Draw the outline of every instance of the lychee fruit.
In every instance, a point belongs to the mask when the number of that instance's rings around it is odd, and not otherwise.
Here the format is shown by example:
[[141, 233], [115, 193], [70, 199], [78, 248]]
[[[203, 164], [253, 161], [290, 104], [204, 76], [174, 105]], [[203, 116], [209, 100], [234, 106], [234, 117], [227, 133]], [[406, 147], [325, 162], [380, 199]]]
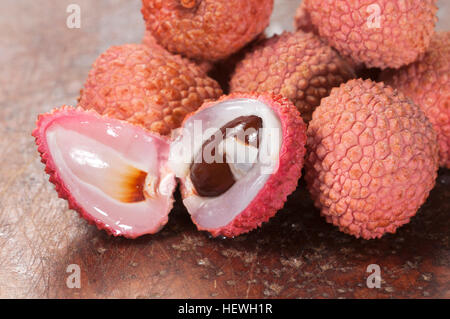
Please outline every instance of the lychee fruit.
[[157, 232], [166, 224], [173, 201], [173, 193], [176, 186], [176, 176], [181, 180], [183, 202], [200, 230], [207, 230], [214, 236], [236, 236], [258, 227], [282, 208], [288, 195], [294, 191], [300, 178], [305, 153], [306, 127], [294, 105], [282, 97], [269, 94], [240, 94], [221, 98], [215, 102], [208, 103], [187, 118], [174, 141], [135, 124], [99, 115], [96, 111], [65, 106], [50, 113], [39, 116], [36, 128], [33, 133], [46, 170], [60, 197], [67, 199], [70, 207], [91, 223], [113, 235], [132, 238]]
[[167, 223], [173, 200], [172, 194], [176, 186], [175, 175], [166, 169], [170, 144], [167, 138], [124, 121], [101, 116], [94, 111], [88, 111], [78, 108], [64, 106], [50, 113], [39, 116], [36, 128], [33, 133], [43, 162], [46, 166], [46, 170], [60, 197], [67, 200], [70, 208], [76, 210], [80, 215], [91, 223], [113, 235], [134, 238], [146, 234], [156, 233]]
[[147, 28], [161, 45], [173, 53], [181, 54], [186, 57], [198, 60], [217, 61], [225, 58], [242, 48], [260, 34], [268, 26], [273, 8], [273, 0], [143, 0], [142, 12]]
[[440, 165], [444, 167], [450, 168], [450, 59], [450, 32], [437, 32], [432, 39], [430, 46], [423, 59], [398, 70], [392, 70], [386, 71], [381, 75], [381, 79], [403, 93], [421, 107], [431, 122], [437, 134], [440, 150]]
[[86, 82], [81, 94], [79, 105], [85, 109], [93, 109], [101, 114], [138, 124], [160, 134], [166, 135], [170, 133], [172, 129], [178, 128], [187, 114], [196, 110], [206, 99], [216, 99], [223, 93], [217, 82], [206, 76], [205, 72], [195, 64], [179, 56], [159, 52], [141, 44], [128, 44], [120, 46], [111, 47], [96, 60]]
[[183, 202], [199, 230], [206, 230], [214, 236], [232, 237], [251, 231], [270, 219], [284, 204], [288, 196], [296, 189], [303, 165], [306, 139], [306, 127], [298, 111], [290, 101], [280, 96], [267, 93], [252, 93], [227, 95], [216, 101], [207, 103], [186, 119], [183, 125], [183, 134], [172, 143], [170, 166], [181, 181]]
[[382, 68], [397, 68], [413, 62], [422, 57], [428, 47], [433, 34], [437, 11], [436, 0], [417, 0], [395, 1], [388, 0], [368, 1], [363, 0], [347, 1], [321, 0], [304, 0], [304, 7], [318, 33], [322, 37], [343, 56], [350, 57], [356, 64], [363, 63], [369, 68], [375, 67]]
[[435, 184], [438, 166], [438, 146], [435, 133], [430, 122], [420, 108], [399, 92], [382, 83], [359, 79], [350, 81], [332, 90], [330, 96], [322, 100], [321, 104], [315, 111], [307, 131], [307, 156], [305, 162], [305, 177], [315, 205], [327, 221], [337, 226], [343, 232], [366, 239], [378, 238], [387, 233], [394, 233], [398, 227], [407, 223], [425, 201]]
[[319, 105], [322, 98], [328, 96], [330, 90], [351, 78], [355, 77], [354, 71], [347, 62], [342, 59], [333, 49], [324, 43], [314, 34], [300, 31], [294, 33], [284, 33], [279, 36], [275, 36], [261, 43], [238, 64], [230, 82], [231, 92], [245, 92], [250, 91], [263, 92], [270, 91], [290, 99], [296, 105], [306, 123], [310, 121], [313, 110]]

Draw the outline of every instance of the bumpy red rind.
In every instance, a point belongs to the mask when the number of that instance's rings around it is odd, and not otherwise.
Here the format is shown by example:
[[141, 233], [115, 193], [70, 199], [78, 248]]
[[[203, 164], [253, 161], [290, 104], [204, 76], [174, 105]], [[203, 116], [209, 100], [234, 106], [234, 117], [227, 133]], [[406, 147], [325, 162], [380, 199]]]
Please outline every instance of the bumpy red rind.
[[271, 92], [282, 95], [292, 101], [299, 110], [304, 121], [309, 122], [315, 108], [319, 105], [322, 98], [328, 96], [332, 87], [336, 87], [350, 79], [355, 77], [354, 70], [338, 53], [312, 33], [306, 33], [301, 30], [294, 33], [285, 32], [281, 35], [277, 35], [258, 44], [254, 50], [246, 55], [244, 59], [238, 64], [230, 82], [231, 92]]
[[423, 59], [397, 70], [390, 70], [383, 72], [380, 77], [381, 80], [399, 90], [421, 107], [433, 125], [433, 127], [437, 133], [440, 151], [440, 166], [450, 169], [450, 31], [445, 32], [437, 32], [432, 39], [429, 49]]
[[[49, 176], [49, 181], [55, 185], [55, 190], [60, 198], [67, 200], [69, 208], [77, 212], [81, 218], [85, 219], [90, 224], [94, 225], [100, 230], [104, 230], [110, 235], [115, 236], [121, 236], [132, 239], [142, 236], [144, 234], [137, 234], [122, 232], [119, 234], [113, 230], [101, 220], [95, 218], [85, 211], [82, 207], [72, 195], [68, 189], [60, 175], [57, 167], [49, 151], [47, 140], [45, 136], [46, 129], [50, 126], [53, 120], [57, 118], [75, 114], [81, 112], [84, 114], [89, 114], [100, 119], [104, 118], [110, 120], [111, 119], [101, 115], [92, 110], [85, 110], [79, 107], [75, 108], [71, 106], [64, 105], [61, 107], [55, 109], [48, 113], [39, 115], [36, 123], [36, 127], [32, 134], [35, 139], [36, 144], [41, 157], [41, 161], [45, 166], [45, 171]], [[151, 234], [158, 232], [168, 221], [168, 216], [165, 216], [165, 218], [161, 220], [159, 226]], [[152, 134], [164, 140], [168, 140], [169, 139], [152, 132]], [[169, 212], [173, 206], [173, 198], [169, 205]], [[119, 122], [126, 122], [118, 120], [113, 120]], [[146, 130], [143, 126], [142, 130]]]
[[[398, 68], [413, 62], [422, 57], [428, 47], [433, 34], [437, 11], [436, 0], [419, 0], [397, 1], [386, 0], [370, 1], [361, 0], [347, 1], [321, 0], [304, 0], [304, 5], [301, 10], [306, 10], [315, 29], [330, 45], [339, 51], [341, 55], [351, 58], [356, 65], [363, 63], [369, 68]], [[308, 21], [303, 20], [307, 27]], [[299, 27], [306, 28], [301, 23]]]
[[282, 143], [279, 155], [279, 164], [278, 168], [269, 178], [266, 183], [249, 205], [226, 226], [216, 229], [203, 228], [197, 225], [198, 229], [203, 231], [207, 231], [214, 237], [222, 236], [227, 237], [234, 237], [250, 231], [261, 226], [277, 213], [284, 205], [288, 197], [296, 188], [301, 175], [306, 150], [305, 146], [306, 142], [306, 126], [295, 106], [287, 99], [279, 95], [268, 93], [233, 93], [233, 94], [221, 97], [218, 101], [205, 103], [198, 111], [211, 107], [223, 102], [235, 99], [252, 99], [260, 101], [271, 108], [278, 117], [281, 123], [282, 137]]
[[[154, 52], [158, 54], [177, 56], [172, 54], [159, 44], [154, 37], [150, 31], [146, 30], [144, 34], [144, 36], [142, 40], [142, 44], [148, 47]], [[184, 62], [188, 64], [190, 63], [194, 63], [206, 74], [210, 71], [211, 71], [214, 66], [211, 62], [207, 61], [197, 60], [192, 60], [192, 61], [186, 58], [184, 58], [180, 56], [180, 57]]]
[[193, 0], [188, 2], [177, 0], [143, 0], [142, 12], [147, 28], [161, 45], [170, 51], [197, 60], [218, 61], [225, 58], [238, 51], [260, 34], [268, 26], [273, 8], [273, 0]]
[[297, 30], [301, 30], [305, 32], [312, 32], [318, 35], [318, 32], [316, 28], [312, 23], [310, 15], [308, 11], [305, 6], [305, 2], [303, 0], [298, 8], [297, 7], [296, 13], [294, 19], [294, 25], [296, 29]]
[[435, 133], [430, 123], [421, 109], [402, 94], [386, 85], [368, 80], [359, 79], [350, 81], [333, 90], [330, 96], [322, 100], [321, 105], [316, 109], [307, 131], [307, 155], [305, 161], [305, 178], [315, 205], [328, 222], [338, 226], [341, 231], [365, 239], [379, 238], [386, 233], [395, 233], [397, 228], [407, 223], [425, 201], [435, 184], [438, 166], [438, 147]]

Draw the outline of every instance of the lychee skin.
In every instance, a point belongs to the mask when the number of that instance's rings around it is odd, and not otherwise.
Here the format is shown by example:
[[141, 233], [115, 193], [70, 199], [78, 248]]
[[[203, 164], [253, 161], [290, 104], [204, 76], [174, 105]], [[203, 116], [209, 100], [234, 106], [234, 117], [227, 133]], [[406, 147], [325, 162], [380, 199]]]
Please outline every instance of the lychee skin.
[[294, 33], [284, 33], [279, 36], [275, 36], [261, 43], [238, 64], [230, 82], [231, 92], [246, 92], [250, 91], [263, 92], [269, 91], [283, 96], [291, 100], [299, 110], [305, 122], [309, 122], [315, 108], [319, 105], [322, 98], [328, 96], [332, 87], [336, 87], [355, 76], [354, 71], [333, 49], [324, 43], [314, 34], [300, 31]]
[[305, 177], [315, 205], [327, 221], [337, 226], [343, 232], [366, 239], [379, 238], [386, 233], [394, 233], [398, 227], [407, 223], [425, 201], [435, 184], [438, 166], [438, 147], [435, 133], [431, 124], [418, 106], [414, 104], [401, 93], [381, 83], [358, 79], [350, 81], [332, 90], [331, 95], [323, 100], [320, 106], [316, 109], [307, 131], [307, 155], [305, 163]]
[[[144, 36], [142, 40], [142, 44], [148, 47], [152, 50], [152, 53], [155, 52], [159, 54], [167, 55], [171, 55], [172, 54], [168, 51], [158, 43], [150, 31], [146, 30], [144, 34]], [[207, 61], [200, 61], [192, 60], [192, 61], [186, 58], [181, 58], [187, 63], [194, 63], [199, 66], [199, 68], [207, 74], [212, 69], [214, 65], [211, 62]]]
[[259, 44], [268, 39], [263, 32], [256, 38], [251, 42], [237, 52], [231, 55], [227, 58], [218, 62], [216, 62], [209, 72], [208, 75], [215, 80], [220, 84], [225, 94], [230, 94], [230, 82], [235, 70], [238, 63], [242, 61], [248, 53], [252, 52], [257, 46]]
[[318, 32], [315, 27], [312, 23], [310, 15], [308, 11], [305, 6], [305, 2], [303, 0], [298, 8], [297, 7], [296, 13], [294, 19], [294, 25], [296, 30], [301, 30], [305, 32], [312, 32], [318, 35]]
[[437, 133], [440, 150], [440, 166], [450, 168], [450, 59], [450, 32], [437, 32], [432, 39], [430, 46], [424, 58], [421, 60], [397, 70], [387, 71], [381, 75], [381, 79], [403, 93], [421, 107], [433, 125], [433, 127]]
[[178, 128], [187, 114], [196, 110], [206, 99], [216, 99], [222, 95], [222, 91], [218, 83], [206, 76], [204, 71], [194, 64], [179, 56], [167, 54], [162, 54], [142, 44], [129, 44], [110, 48], [95, 61], [81, 94], [79, 105], [85, 109], [93, 109], [104, 115], [144, 126], [145, 128], [166, 136], [173, 129]]
[[416, 0], [394, 1], [388, 0], [368, 1], [364, 0], [346, 1], [322, 0], [305, 0], [305, 9], [309, 14], [312, 23], [324, 39], [333, 47], [339, 51], [341, 55], [350, 57], [356, 64], [363, 63], [369, 68], [376, 67], [383, 68], [397, 68], [413, 62], [422, 57], [428, 47], [433, 34], [437, 11], [436, 0]]
[[[311, 18], [309, 13], [305, 6], [305, 2], [302, 1], [296, 12], [294, 20], [294, 26], [297, 31], [310, 32], [314, 33], [316, 36], [320, 37], [319, 32], [314, 24], [312, 24]], [[353, 68], [359, 78], [359, 73], [365, 69], [364, 64], [362, 63], [355, 63], [350, 57], [346, 56], [341, 57]], [[321, 40], [324, 41], [323, 37]]]
[[279, 155], [279, 163], [278, 168], [269, 178], [258, 194], [245, 209], [238, 215], [227, 226], [217, 229], [206, 229], [197, 225], [198, 229], [203, 231], [207, 231], [214, 237], [222, 236], [227, 237], [234, 237], [246, 233], [259, 227], [266, 222], [278, 212], [284, 205], [289, 195], [294, 192], [300, 179], [306, 152], [306, 126], [295, 106], [287, 99], [279, 95], [268, 93], [235, 93], [223, 97], [216, 101], [205, 103], [197, 112], [226, 101], [236, 99], [253, 99], [258, 100], [271, 107], [280, 120], [282, 128], [282, 143]]
[[142, 13], [148, 29], [160, 44], [171, 52], [179, 54], [197, 60], [217, 61], [223, 59], [236, 52], [250, 42], [268, 26], [273, 7], [273, 0], [143, 0]]
[[166, 54], [168, 51], [162, 46], [158, 43], [150, 31], [146, 30], [142, 39], [142, 44], [148, 47], [152, 50], [153, 54], [155, 52], [159, 54]]

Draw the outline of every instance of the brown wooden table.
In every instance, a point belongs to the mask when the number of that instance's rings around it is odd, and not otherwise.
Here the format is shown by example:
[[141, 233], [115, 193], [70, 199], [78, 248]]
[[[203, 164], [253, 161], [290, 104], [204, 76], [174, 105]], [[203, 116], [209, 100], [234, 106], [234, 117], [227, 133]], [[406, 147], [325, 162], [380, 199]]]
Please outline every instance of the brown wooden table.
[[[169, 224], [158, 234], [134, 240], [110, 237], [78, 218], [77, 214], [67, 209], [66, 202], [58, 198], [43, 170], [31, 134], [37, 114], [63, 104], [74, 104], [91, 65], [97, 55], [111, 45], [139, 41], [143, 33], [139, 0], [105, 1], [77, 0], [82, 9], [82, 29], [67, 29], [66, 24], [66, 7], [73, 1], [53, 0], [27, 1], [1, 0], [0, 6], [0, 297], [102, 298], [107, 297], [151, 298], [386, 298], [395, 297], [450, 298], [450, 171], [441, 170], [436, 186], [429, 199], [411, 223], [401, 228], [396, 235], [389, 235], [380, 240], [364, 241], [343, 234], [323, 220], [313, 207], [302, 182], [283, 210], [260, 230], [229, 240], [210, 239], [207, 235], [196, 231], [185, 209], [178, 203], [170, 216]], [[274, 17], [289, 27], [291, 20], [283, 17], [286, 13], [292, 14], [299, 0], [276, 1], [278, 6]], [[382, 283], [380, 289], [369, 289], [366, 285], [368, 264], [378, 264], [381, 268]], [[81, 271], [81, 289], [68, 289], [66, 267], [71, 264], [79, 264]], [[440, 25], [448, 29], [448, 19]]]

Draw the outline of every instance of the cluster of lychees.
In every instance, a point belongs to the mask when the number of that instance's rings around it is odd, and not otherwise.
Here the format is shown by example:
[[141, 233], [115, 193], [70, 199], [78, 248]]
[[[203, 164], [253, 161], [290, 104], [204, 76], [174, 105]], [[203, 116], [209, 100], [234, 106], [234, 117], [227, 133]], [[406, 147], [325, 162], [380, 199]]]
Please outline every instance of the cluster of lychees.
[[[64, 107], [40, 117], [34, 135], [46, 169], [59, 194], [83, 217], [110, 233], [132, 238], [157, 231], [165, 224], [172, 206], [176, 178], [180, 180], [183, 202], [199, 229], [208, 231], [215, 236], [236, 236], [260, 226], [276, 213], [296, 187], [305, 161], [306, 180], [314, 202], [326, 219], [347, 233], [367, 239], [380, 237], [408, 222], [427, 198], [434, 185], [439, 164], [450, 169], [450, 32], [434, 32], [437, 8], [434, 0], [387, 1], [379, 0], [369, 4], [365, 1], [304, 0], [294, 20], [298, 30], [267, 38], [262, 34], [269, 23], [274, 0], [143, 0], [142, 12], [147, 28], [142, 44], [128, 44], [110, 48], [95, 61], [81, 94], [78, 108]], [[191, 133], [197, 120], [223, 138], [219, 144], [224, 162], [194, 164], [192, 159], [186, 163], [171, 156], [174, 148], [185, 148], [179, 128]], [[248, 128], [277, 130], [281, 136], [277, 143], [261, 133], [254, 136], [257, 147], [248, 143], [249, 138], [240, 139], [225, 133], [226, 129], [241, 131]], [[262, 174], [258, 154], [270, 144], [275, 165]], [[203, 152], [213, 143], [212, 134], [203, 138], [193, 154], [203, 160]], [[252, 163], [236, 163], [230, 158], [240, 152], [256, 154]], [[228, 89], [232, 94], [219, 99]]]

